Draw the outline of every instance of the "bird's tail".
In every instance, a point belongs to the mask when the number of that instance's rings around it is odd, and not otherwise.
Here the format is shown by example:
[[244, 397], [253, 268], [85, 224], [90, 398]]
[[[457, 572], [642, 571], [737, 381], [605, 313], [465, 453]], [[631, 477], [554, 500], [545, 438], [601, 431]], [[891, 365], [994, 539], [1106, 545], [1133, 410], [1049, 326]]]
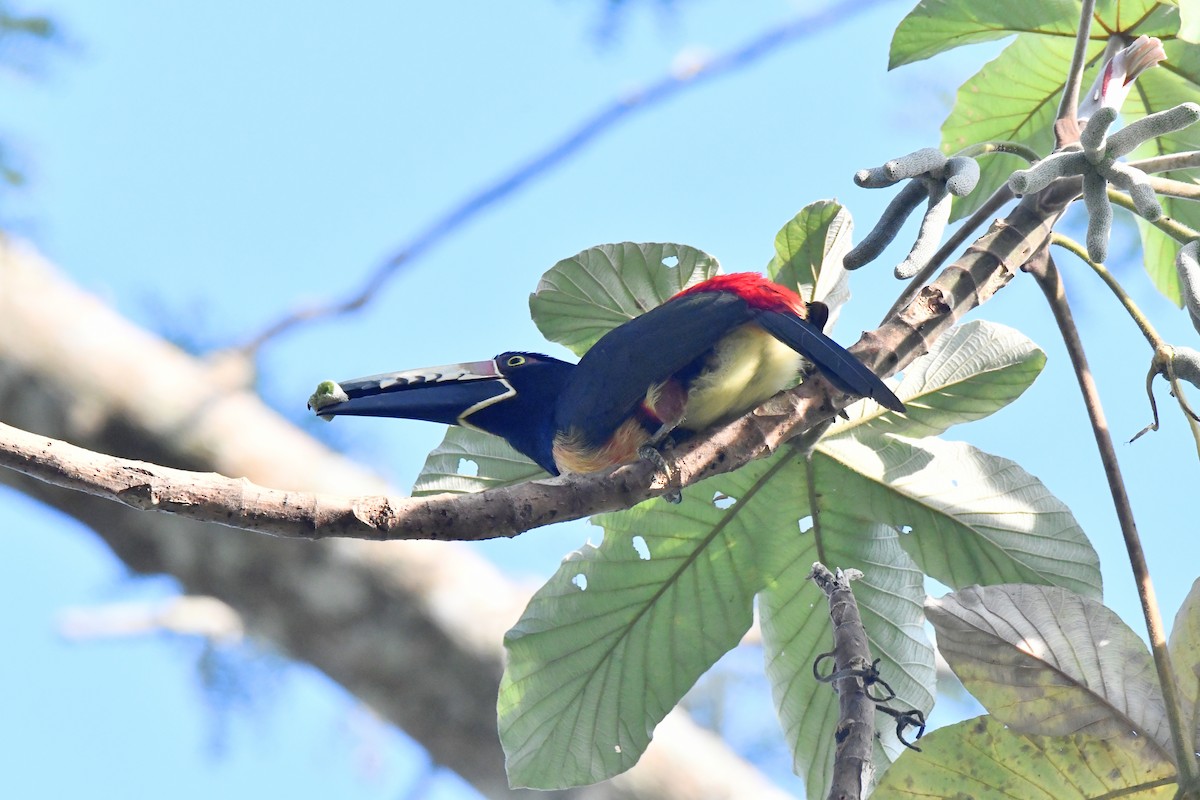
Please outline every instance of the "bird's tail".
[[906, 407], [881, 379], [844, 348], [811, 323], [793, 314], [777, 311], [762, 310], [757, 313], [757, 322], [765, 330], [813, 362], [818, 369], [837, 386], [847, 392], [872, 399], [892, 411], [903, 412]]

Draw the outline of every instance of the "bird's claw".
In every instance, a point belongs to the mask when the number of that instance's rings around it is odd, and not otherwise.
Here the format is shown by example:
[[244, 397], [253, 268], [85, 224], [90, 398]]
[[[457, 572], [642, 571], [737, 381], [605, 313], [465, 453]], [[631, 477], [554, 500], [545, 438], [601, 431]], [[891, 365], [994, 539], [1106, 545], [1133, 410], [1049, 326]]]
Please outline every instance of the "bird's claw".
[[673, 504], [679, 504], [682, 499], [678, 473], [669, 465], [660, 451], [649, 445], [643, 445], [637, 450], [639, 458], [650, 461], [655, 467], [665, 489], [662, 499]]

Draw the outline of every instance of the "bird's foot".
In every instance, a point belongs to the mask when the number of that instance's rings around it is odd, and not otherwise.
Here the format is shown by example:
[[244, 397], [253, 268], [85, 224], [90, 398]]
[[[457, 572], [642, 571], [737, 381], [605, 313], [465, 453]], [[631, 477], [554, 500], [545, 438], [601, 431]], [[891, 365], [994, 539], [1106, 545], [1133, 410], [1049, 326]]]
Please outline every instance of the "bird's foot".
[[661, 478], [665, 491], [661, 498], [674, 505], [680, 503], [682, 499], [678, 473], [668, 464], [661, 452], [650, 445], [644, 445], [638, 448], [638, 457], [650, 461], [655, 467], [658, 474]]

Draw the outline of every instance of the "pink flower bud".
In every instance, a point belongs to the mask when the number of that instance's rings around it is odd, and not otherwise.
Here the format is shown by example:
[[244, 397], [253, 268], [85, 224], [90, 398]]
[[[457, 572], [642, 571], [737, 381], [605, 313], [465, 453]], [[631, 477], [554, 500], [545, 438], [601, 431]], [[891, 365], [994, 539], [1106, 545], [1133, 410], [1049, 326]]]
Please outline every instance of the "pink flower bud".
[[1119, 111], [1130, 91], [1133, 81], [1143, 72], [1157, 65], [1167, 58], [1160, 39], [1143, 35], [1108, 59], [1078, 109], [1078, 117], [1081, 122], [1089, 118], [1098, 110], [1105, 107]]

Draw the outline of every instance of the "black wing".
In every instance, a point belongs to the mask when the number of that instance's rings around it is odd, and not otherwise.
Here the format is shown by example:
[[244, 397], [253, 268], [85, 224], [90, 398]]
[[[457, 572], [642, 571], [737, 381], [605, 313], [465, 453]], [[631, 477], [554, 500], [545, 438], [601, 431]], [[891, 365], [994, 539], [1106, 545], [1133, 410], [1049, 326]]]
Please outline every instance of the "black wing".
[[609, 331], [580, 360], [557, 404], [556, 429], [561, 431], [573, 428], [581, 432], [589, 445], [602, 444], [643, 400], [648, 388], [683, 370], [708, 352], [731, 329], [754, 319], [754, 312], [742, 298], [726, 292], [698, 292], [673, 299]]
[[880, 378], [844, 348], [807, 321], [788, 313], [762, 310], [754, 312], [755, 320], [760, 326], [782, 342], [793, 348], [815, 364], [818, 369], [837, 386], [847, 392], [872, 399], [891, 410], [901, 412], [905, 410], [904, 405]]

